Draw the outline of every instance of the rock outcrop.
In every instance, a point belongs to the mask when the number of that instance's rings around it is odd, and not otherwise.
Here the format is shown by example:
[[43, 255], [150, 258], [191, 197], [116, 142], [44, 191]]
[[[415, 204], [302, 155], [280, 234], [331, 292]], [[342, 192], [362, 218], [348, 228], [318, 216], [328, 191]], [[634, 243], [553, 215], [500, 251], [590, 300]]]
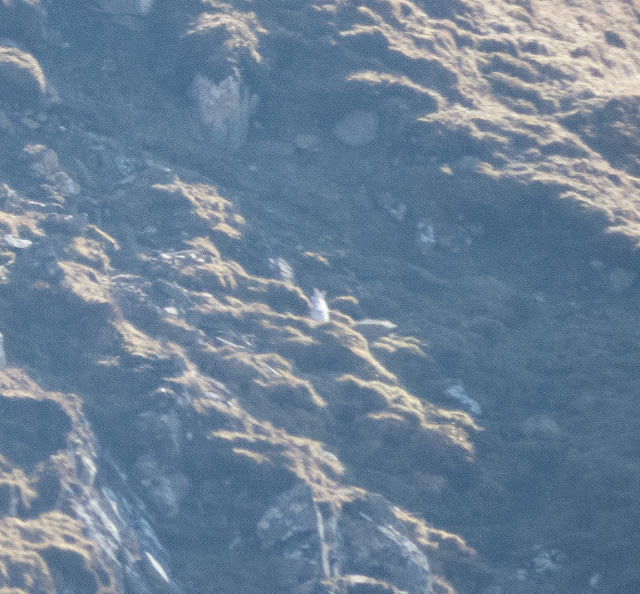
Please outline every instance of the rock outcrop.
[[9, 592], [148, 593], [427, 593], [637, 592], [640, 586], [637, 515], [637, 372], [639, 199], [636, 12], [628, 2], [594, 3], [372, 0], [310, 2], [234, 1], [50, 3], [18, 0], [0, 3], [0, 328], [4, 351], [0, 367], [0, 590]]

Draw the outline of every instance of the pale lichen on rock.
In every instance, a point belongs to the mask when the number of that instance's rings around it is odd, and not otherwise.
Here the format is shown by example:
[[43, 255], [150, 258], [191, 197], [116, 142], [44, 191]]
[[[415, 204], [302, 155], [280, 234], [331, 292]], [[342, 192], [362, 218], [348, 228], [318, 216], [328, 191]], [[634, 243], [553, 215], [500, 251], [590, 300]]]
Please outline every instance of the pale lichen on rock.
[[200, 121], [206, 128], [209, 139], [217, 146], [226, 150], [233, 151], [238, 150], [246, 141], [248, 136], [250, 120], [257, 104], [257, 96], [251, 94], [248, 88], [244, 86], [239, 76], [235, 74], [227, 77], [217, 84], [207, 77], [197, 73], [193, 82], [193, 92], [196, 100]]

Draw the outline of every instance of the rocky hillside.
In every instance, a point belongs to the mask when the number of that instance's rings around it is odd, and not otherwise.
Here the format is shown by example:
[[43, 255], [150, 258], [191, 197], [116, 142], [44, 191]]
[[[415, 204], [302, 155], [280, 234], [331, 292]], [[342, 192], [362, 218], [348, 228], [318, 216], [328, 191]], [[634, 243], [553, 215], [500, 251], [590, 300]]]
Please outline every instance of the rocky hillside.
[[1, 0], [0, 19], [0, 589], [4, 593], [436, 594], [637, 593], [640, 589], [640, 449], [638, 403], [640, 189], [639, 130], [640, 8], [633, 1], [481, 0], [184, 0]]

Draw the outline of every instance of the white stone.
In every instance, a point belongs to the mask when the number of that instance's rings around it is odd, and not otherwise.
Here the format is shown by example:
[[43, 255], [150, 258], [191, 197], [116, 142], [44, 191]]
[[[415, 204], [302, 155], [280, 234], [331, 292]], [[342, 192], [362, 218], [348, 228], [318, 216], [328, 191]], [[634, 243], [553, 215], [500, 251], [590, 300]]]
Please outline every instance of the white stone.
[[481, 406], [467, 394], [461, 383], [455, 383], [445, 390], [446, 395], [458, 401], [466, 410], [474, 415], [480, 416], [482, 413]]
[[26, 239], [21, 239], [10, 234], [5, 234], [3, 239], [9, 246], [18, 249], [25, 249], [31, 246], [32, 242]]

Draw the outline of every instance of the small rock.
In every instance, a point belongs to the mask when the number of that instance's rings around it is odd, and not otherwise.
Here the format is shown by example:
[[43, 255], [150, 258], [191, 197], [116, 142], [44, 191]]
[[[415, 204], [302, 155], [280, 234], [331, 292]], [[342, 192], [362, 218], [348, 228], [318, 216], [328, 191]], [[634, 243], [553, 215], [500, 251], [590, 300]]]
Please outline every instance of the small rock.
[[267, 510], [257, 525], [257, 533], [263, 548], [268, 549], [293, 538], [299, 535], [307, 535], [317, 530], [318, 522], [313, 504], [312, 492], [309, 487], [301, 483], [295, 487], [279, 496], [274, 506]]
[[466, 410], [472, 414], [478, 416], [482, 414], [481, 406], [467, 394], [462, 384], [458, 382], [458, 383], [452, 385], [445, 390], [446, 395], [458, 401], [462, 406]]
[[25, 239], [21, 239], [10, 234], [6, 234], [3, 238], [6, 244], [16, 249], [26, 249], [32, 245], [32, 241]]
[[11, 122], [8, 117], [4, 111], [0, 110], [0, 130], [10, 131], [11, 127]]
[[375, 196], [374, 200], [377, 204], [391, 215], [396, 221], [401, 222], [403, 221], [407, 212], [407, 206], [401, 200], [397, 198], [390, 192], [385, 192]]
[[371, 111], [357, 110], [348, 114], [339, 121], [334, 127], [333, 132], [343, 143], [354, 147], [363, 146], [375, 140], [378, 131], [379, 119], [376, 113]]
[[[281, 568], [291, 576], [292, 583], [305, 585], [295, 591], [327, 591], [319, 585], [329, 577], [339, 577], [344, 583], [354, 587], [365, 586], [361, 591], [373, 592], [402, 591], [408, 594], [424, 594], [433, 592], [432, 577], [427, 557], [411, 538], [410, 532], [395, 514], [393, 506], [382, 496], [373, 494], [346, 504], [340, 508], [315, 501], [312, 490], [306, 484], [298, 484], [280, 495], [258, 523], [257, 534], [263, 548], [271, 550], [280, 557]], [[384, 582], [377, 578], [384, 574]], [[357, 566], [358, 572], [350, 571]]]
[[134, 466], [136, 475], [143, 491], [145, 500], [149, 503], [162, 518], [173, 518], [179, 513], [180, 505], [190, 488], [190, 481], [186, 476], [177, 471], [165, 471], [151, 455], [142, 455], [136, 462]]
[[522, 430], [525, 435], [529, 437], [546, 438], [556, 438], [561, 436], [562, 431], [557, 422], [547, 415], [539, 414], [527, 418], [522, 425]]
[[34, 130], [40, 127], [39, 123], [33, 119], [25, 116], [23, 116], [20, 120], [20, 121], [25, 127], [31, 129], [29, 130]]
[[293, 269], [289, 263], [283, 258], [280, 257], [275, 259], [271, 258], [269, 260], [269, 265], [272, 270], [276, 272], [281, 280], [293, 284], [295, 281], [295, 275]]
[[636, 278], [636, 273], [626, 270], [622, 268], [616, 267], [609, 274], [609, 285], [611, 290], [615, 293], [621, 293], [628, 289], [632, 285]]
[[298, 134], [295, 138], [294, 143], [296, 147], [300, 149], [305, 150], [315, 151], [319, 149], [320, 145], [320, 140], [318, 136], [313, 134]]
[[32, 163], [32, 169], [37, 175], [45, 177], [51, 176], [60, 170], [60, 166], [58, 157], [55, 151], [42, 145], [37, 146], [32, 146], [31, 154], [35, 157]]

